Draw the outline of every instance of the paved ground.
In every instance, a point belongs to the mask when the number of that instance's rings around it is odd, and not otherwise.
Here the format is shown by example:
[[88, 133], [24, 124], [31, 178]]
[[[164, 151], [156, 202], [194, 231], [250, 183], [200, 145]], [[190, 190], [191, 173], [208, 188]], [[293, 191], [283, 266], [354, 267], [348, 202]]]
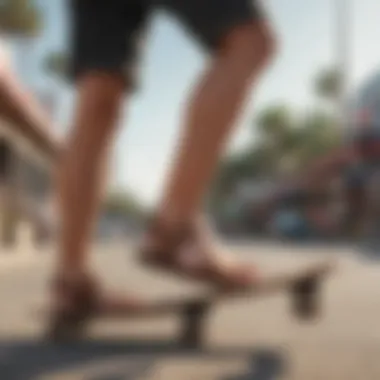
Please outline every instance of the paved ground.
[[[274, 271], [300, 264], [301, 260], [309, 261], [324, 255], [334, 255], [341, 258], [341, 269], [326, 285], [325, 310], [320, 319], [312, 323], [302, 324], [288, 313], [288, 299], [283, 295], [276, 295], [266, 299], [230, 302], [218, 308], [210, 318], [206, 345], [202, 350], [187, 350], [177, 345], [174, 339], [178, 324], [175, 318], [141, 322], [104, 323], [95, 325], [87, 342], [70, 346], [53, 346], [40, 340], [42, 324], [31, 312], [44, 297], [44, 290], [51, 265], [45, 254], [35, 261], [21, 264], [0, 272], [0, 298], [7, 301], [0, 314], [0, 380], [57, 379], [121, 380], [125, 379], [148, 380], [309, 380], [380, 380], [380, 265], [360, 263], [348, 255], [346, 250], [313, 248], [300, 252], [291, 247], [253, 246], [247, 244], [235, 248], [260, 263], [265, 270]], [[103, 248], [95, 255], [94, 264], [102, 273], [110, 286], [117, 286], [153, 297], [173, 296], [202, 290], [142, 270], [134, 265], [121, 248]]]

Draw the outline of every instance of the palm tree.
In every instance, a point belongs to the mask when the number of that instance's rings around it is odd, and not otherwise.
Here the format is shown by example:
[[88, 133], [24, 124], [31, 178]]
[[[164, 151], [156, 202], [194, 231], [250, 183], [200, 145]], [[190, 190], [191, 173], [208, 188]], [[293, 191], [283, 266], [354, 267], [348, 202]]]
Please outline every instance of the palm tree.
[[256, 124], [257, 128], [258, 126], [260, 147], [262, 162], [262, 169], [266, 170], [268, 175], [276, 175], [286, 169], [285, 167], [288, 161], [288, 156], [292, 154], [297, 136], [297, 123], [288, 107], [280, 104], [268, 107], [259, 114]]
[[285, 105], [280, 104], [268, 107], [261, 111], [257, 119], [257, 126], [259, 130], [260, 135], [265, 138], [274, 139], [280, 139], [289, 132], [292, 122], [292, 115], [290, 109]]
[[294, 153], [297, 162], [296, 164], [298, 170], [306, 167], [316, 159], [326, 154], [339, 145], [340, 138], [335, 117], [328, 113], [322, 110], [316, 110], [303, 120], [302, 128], [299, 129], [298, 144], [296, 151]]
[[343, 121], [342, 119], [343, 115], [342, 115], [344, 104], [342, 104], [343, 99], [344, 85], [344, 79], [342, 73], [339, 69], [335, 68], [328, 68], [330, 69], [325, 69], [318, 73], [315, 80], [315, 93], [330, 104], [337, 120], [337, 124], [341, 124]]
[[322, 70], [316, 77], [315, 82], [315, 90], [316, 94], [328, 101], [328, 102], [332, 108], [332, 112], [335, 119], [335, 130], [341, 134], [345, 134], [349, 123], [347, 116], [347, 101], [345, 93], [345, 78], [341, 69], [334, 68]]
[[341, 94], [342, 88], [342, 77], [339, 70], [334, 68], [326, 69], [320, 72], [317, 76], [315, 82], [315, 89], [317, 94], [326, 99], [334, 102], [338, 101]]

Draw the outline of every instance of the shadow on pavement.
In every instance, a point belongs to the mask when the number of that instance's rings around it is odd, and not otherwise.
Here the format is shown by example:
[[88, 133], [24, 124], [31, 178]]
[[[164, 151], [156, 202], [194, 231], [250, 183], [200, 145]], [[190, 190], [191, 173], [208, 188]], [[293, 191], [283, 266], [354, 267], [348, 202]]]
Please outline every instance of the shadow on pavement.
[[[273, 350], [236, 348], [198, 349], [190, 349], [179, 346], [169, 341], [161, 340], [97, 340], [61, 345], [56, 345], [36, 340], [22, 341], [9, 340], [0, 342], [0, 378], [6, 380], [16, 380], [53, 379], [61, 373], [68, 373], [77, 374], [63, 378], [95, 380], [134, 380], [149, 375], [157, 361], [162, 358], [181, 359], [219, 360], [242, 359], [247, 360], [249, 367], [249, 372], [219, 379], [221, 380], [276, 380], [285, 372], [285, 359], [282, 352]], [[86, 375], [81, 375], [87, 366]]]
[[247, 373], [240, 374], [236, 376], [231, 376], [220, 380], [274, 380], [282, 378], [281, 376], [286, 372], [286, 363], [284, 357], [279, 353], [272, 351], [259, 351], [261, 352], [252, 353], [250, 357], [249, 368]]

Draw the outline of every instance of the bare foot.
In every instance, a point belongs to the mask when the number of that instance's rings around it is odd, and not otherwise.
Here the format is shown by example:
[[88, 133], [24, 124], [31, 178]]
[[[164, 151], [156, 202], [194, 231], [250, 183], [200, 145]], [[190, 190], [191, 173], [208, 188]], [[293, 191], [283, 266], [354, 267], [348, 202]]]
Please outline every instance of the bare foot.
[[159, 222], [153, 223], [151, 230], [148, 233], [141, 252], [143, 262], [149, 265], [169, 271], [180, 276], [208, 283], [224, 290], [244, 290], [249, 288], [257, 282], [258, 274], [254, 265], [246, 262], [239, 261], [229, 253], [225, 251], [215, 238], [215, 235], [207, 221], [201, 218], [190, 227], [168, 227]]

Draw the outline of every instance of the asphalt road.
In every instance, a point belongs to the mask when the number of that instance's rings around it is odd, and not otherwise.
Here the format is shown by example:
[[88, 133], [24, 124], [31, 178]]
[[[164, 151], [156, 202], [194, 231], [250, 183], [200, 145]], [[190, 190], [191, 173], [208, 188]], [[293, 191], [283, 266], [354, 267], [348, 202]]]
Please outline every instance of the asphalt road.
[[[240, 248], [244, 254], [259, 262], [262, 268], [275, 270], [293, 266], [300, 261], [327, 254], [342, 257], [342, 270], [325, 285], [324, 312], [319, 319], [311, 323], [300, 323], [288, 311], [288, 299], [283, 295], [275, 295], [267, 299], [228, 302], [216, 310], [209, 318], [205, 347], [197, 350], [186, 349], [176, 343], [175, 338], [179, 324], [175, 317], [164, 318], [160, 320], [108, 323], [96, 323], [91, 332], [91, 338], [81, 343], [60, 346], [47, 343], [42, 339], [43, 324], [34, 311], [37, 304], [44, 300], [46, 285], [52, 269], [46, 254], [38, 260], [0, 272], [0, 295], [2, 302], [0, 317], [0, 380], [59, 379], [120, 380], [125, 379], [148, 380], [306, 380], [380, 380], [380, 269], [377, 265], [358, 263], [343, 252], [297, 252], [293, 249], [275, 246], [257, 246], [246, 244]], [[122, 247], [102, 248], [94, 256], [94, 265], [110, 286], [153, 297], [167, 297], [203, 290], [145, 270], [136, 266]]]

